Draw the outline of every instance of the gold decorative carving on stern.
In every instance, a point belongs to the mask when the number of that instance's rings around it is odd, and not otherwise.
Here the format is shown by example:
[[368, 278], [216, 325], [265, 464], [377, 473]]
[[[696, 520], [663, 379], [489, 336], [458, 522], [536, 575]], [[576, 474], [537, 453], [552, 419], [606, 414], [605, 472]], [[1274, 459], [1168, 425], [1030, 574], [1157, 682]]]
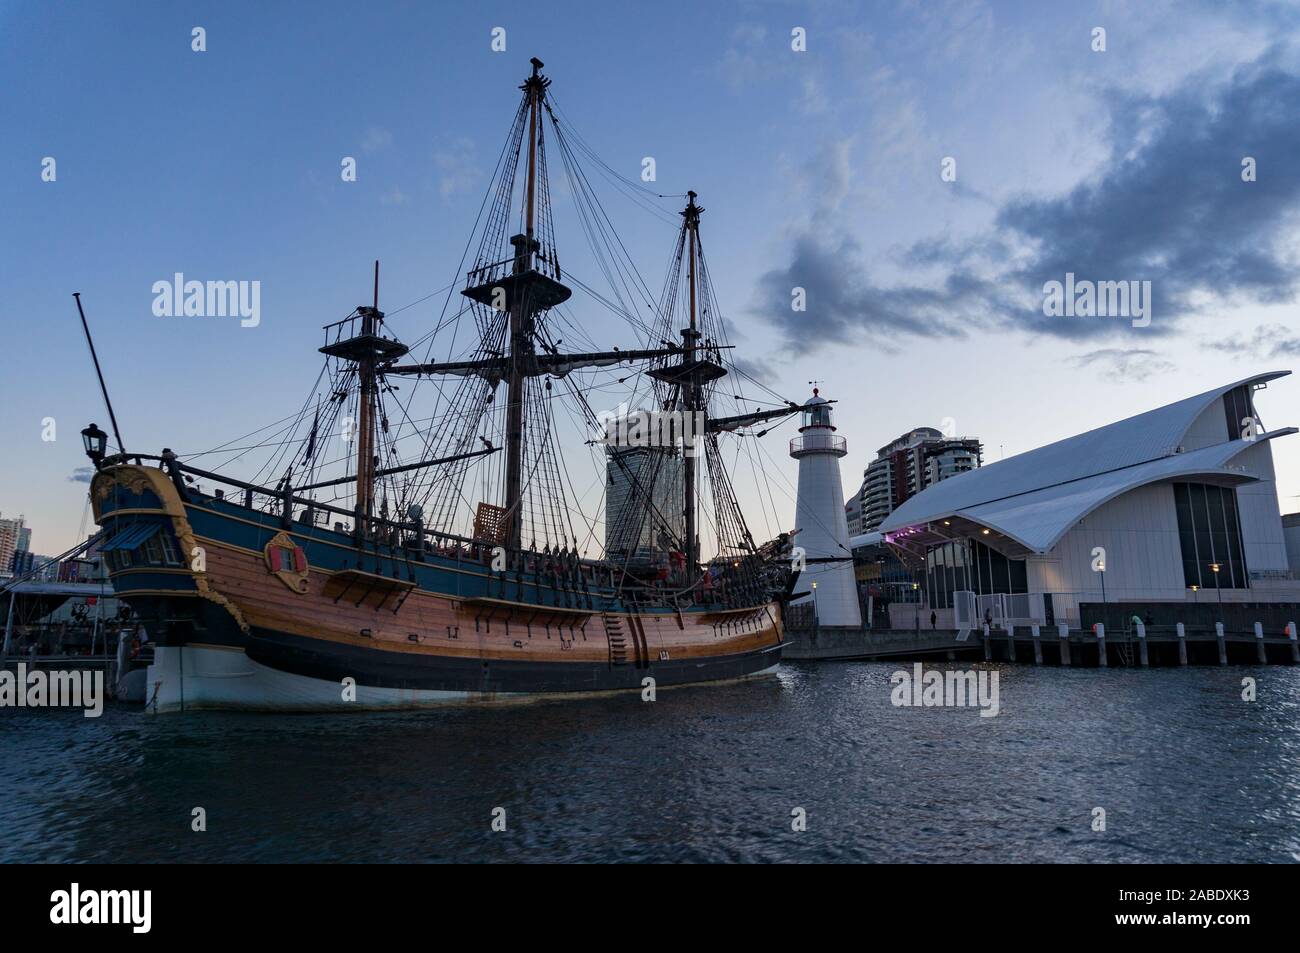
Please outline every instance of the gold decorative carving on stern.
[[161, 501], [163, 511], [171, 520], [173, 529], [181, 548], [184, 562], [191, 567], [191, 574], [199, 596], [225, 608], [245, 635], [250, 632], [250, 627], [239, 608], [231, 600], [211, 586], [206, 572], [195, 570], [192, 563], [193, 554], [198, 544], [186, 515], [185, 506], [171, 481], [160, 469], [139, 465], [119, 464], [99, 471], [92, 481], [92, 498], [96, 523], [101, 522], [100, 502], [108, 498], [114, 484], [126, 486], [138, 494], [150, 488]]

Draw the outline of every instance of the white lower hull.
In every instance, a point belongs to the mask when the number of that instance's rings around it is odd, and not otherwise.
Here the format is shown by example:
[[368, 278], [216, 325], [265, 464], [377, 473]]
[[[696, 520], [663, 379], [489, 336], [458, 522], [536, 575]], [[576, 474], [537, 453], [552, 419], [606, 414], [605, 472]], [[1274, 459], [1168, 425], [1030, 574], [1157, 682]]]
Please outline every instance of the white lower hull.
[[[408, 709], [495, 702], [518, 702], [611, 693], [586, 692], [567, 695], [554, 694], [492, 693], [416, 689], [406, 690], [357, 685], [347, 689], [340, 683], [277, 671], [249, 659], [242, 650], [210, 646], [189, 646], [182, 648], [158, 647], [147, 674], [146, 709], [158, 713], [192, 710], [321, 711]], [[773, 674], [779, 666], [773, 665], [749, 678]]]

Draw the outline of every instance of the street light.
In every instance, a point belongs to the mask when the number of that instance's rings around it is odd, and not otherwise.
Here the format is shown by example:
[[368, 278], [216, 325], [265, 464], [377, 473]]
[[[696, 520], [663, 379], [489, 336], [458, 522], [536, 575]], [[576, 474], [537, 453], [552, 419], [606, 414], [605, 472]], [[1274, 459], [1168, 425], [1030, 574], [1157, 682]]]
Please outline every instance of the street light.
[[816, 591], [818, 587], [818, 583], [815, 581], [811, 581], [811, 587], [814, 605], [814, 628], [819, 624], [819, 613], [817, 603]]
[[914, 581], [912, 587], [914, 594], [914, 631], [919, 634], [919, 583]]
[[1198, 601], [1197, 593], [1200, 587], [1194, 584], [1189, 587], [1193, 593], [1194, 599], [1194, 603], [1197, 603]]
[[1210, 570], [1214, 573], [1216, 585], [1216, 590], [1218, 594], [1219, 612], [1219, 622], [1223, 624], [1222, 593], [1219, 574], [1220, 570], [1220, 565], [1218, 562], [1210, 563]]
[[[1099, 574], [1101, 586], [1102, 602], [1102, 620], [1104, 625], [1107, 617], [1107, 604], [1105, 588], [1105, 573], [1106, 569], [1105, 560], [1105, 554], [1103, 549], [1100, 555], [1100, 559], [1095, 560], [1094, 565], [1094, 571]], [[1095, 556], [1098, 550], [1094, 550]]]
[[100, 468], [106, 449], [107, 434], [93, 422], [86, 428], [82, 430], [83, 444], [86, 454], [90, 458], [96, 469]]

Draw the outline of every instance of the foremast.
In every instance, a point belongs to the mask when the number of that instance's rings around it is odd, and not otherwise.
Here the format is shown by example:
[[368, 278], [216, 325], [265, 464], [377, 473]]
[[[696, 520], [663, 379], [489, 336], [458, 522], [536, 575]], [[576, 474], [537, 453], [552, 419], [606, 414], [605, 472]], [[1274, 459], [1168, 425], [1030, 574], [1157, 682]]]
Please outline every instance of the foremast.
[[404, 344], [383, 335], [384, 314], [378, 308], [379, 264], [376, 260], [374, 268], [374, 282], [371, 306], [358, 306], [352, 316], [326, 328], [335, 332], [335, 340], [318, 350], [322, 353], [352, 362], [355, 366], [358, 384], [358, 409], [355, 433], [356, 457], [354, 511], [354, 533], [360, 541], [369, 533], [374, 513], [375, 484], [377, 475], [376, 433], [379, 367], [406, 354], [408, 350]]

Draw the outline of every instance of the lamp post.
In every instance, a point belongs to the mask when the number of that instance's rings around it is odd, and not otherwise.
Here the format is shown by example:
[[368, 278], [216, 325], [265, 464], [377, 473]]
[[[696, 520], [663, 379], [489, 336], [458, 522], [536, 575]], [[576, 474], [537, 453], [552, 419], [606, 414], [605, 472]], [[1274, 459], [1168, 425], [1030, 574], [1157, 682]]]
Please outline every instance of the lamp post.
[[1099, 558], [1094, 562], [1094, 571], [1098, 573], [1100, 578], [1102, 599], [1102, 621], [1105, 625], [1107, 603], [1104, 580], [1106, 568], [1104, 550]]
[[914, 599], [914, 630], [919, 635], [919, 583], [914, 581], [912, 584]]
[[1219, 623], [1223, 623], [1222, 593], [1219, 574], [1221, 565], [1217, 562], [1213, 562], [1209, 567], [1214, 574], [1219, 607]]
[[1193, 594], [1194, 599], [1194, 603], [1198, 603], [1198, 599], [1197, 594], [1200, 587], [1194, 584], [1189, 587]]
[[87, 455], [98, 471], [105, 455], [107, 436], [108, 435], [93, 423], [81, 431], [84, 449]]
[[[884, 593], [887, 591], [884, 577], [887, 559], [886, 555], [882, 554], [876, 557], [876, 561], [878, 568], [877, 584], [879, 592]], [[871, 612], [868, 622], [868, 628], [874, 628], [874, 617], [876, 610], [876, 605], [875, 600], [869, 598], [868, 602], [871, 608]]]
[[818, 587], [818, 583], [815, 581], [811, 581], [811, 586], [814, 608], [814, 628], [817, 628], [819, 624], [819, 614], [817, 604], [817, 595], [816, 591]]

